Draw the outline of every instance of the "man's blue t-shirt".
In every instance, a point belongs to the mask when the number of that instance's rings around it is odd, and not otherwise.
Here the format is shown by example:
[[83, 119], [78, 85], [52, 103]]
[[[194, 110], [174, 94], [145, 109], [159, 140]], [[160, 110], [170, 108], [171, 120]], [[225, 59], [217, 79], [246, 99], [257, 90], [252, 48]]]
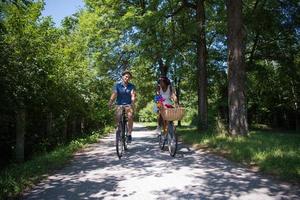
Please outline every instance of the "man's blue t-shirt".
[[114, 91], [117, 92], [117, 97], [116, 101], [117, 105], [126, 105], [131, 104], [131, 94], [132, 90], [135, 90], [135, 86], [129, 82], [126, 87], [123, 83], [124, 82], [118, 82], [114, 87]]

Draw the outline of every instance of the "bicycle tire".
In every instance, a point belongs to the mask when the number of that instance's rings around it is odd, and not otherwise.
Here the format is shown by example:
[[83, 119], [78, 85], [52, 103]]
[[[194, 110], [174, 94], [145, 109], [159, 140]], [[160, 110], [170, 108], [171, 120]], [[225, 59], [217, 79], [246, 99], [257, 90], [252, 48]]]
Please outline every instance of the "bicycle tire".
[[120, 159], [122, 157], [123, 153], [123, 148], [124, 150], [123, 146], [123, 142], [121, 134], [121, 131], [119, 127], [118, 127], [116, 131], [116, 149], [117, 155], [119, 158]]
[[177, 137], [175, 132], [175, 128], [173, 122], [169, 122], [168, 125], [168, 149], [171, 156], [174, 157], [176, 155], [178, 143]]
[[127, 141], [128, 129], [126, 121], [124, 124], [126, 125], [122, 128], [124, 128], [123, 131], [124, 129], [123, 140], [123, 144], [125, 152], [127, 149], [128, 151]]
[[162, 151], [164, 149], [166, 141], [165, 140], [163, 136], [161, 135], [164, 133], [160, 133], [158, 136], [159, 143], [159, 147]]

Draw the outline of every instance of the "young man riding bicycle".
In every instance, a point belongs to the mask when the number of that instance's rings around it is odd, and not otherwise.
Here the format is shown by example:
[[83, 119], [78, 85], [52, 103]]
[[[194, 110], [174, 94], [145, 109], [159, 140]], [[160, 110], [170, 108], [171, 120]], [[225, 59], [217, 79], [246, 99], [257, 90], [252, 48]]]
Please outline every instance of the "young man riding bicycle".
[[119, 120], [121, 113], [121, 109], [117, 106], [127, 105], [125, 109], [128, 119], [128, 136], [127, 141], [130, 143], [132, 139], [131, 132], [132, 134], [133, 124], [133, 111], [134, 105], [136, 98], [136, 94], [135, 87], [132, 83], [128, 82], [131, 80], [132, 76], [131, 72], [125, 70], [122, 74], [122, 78], [121, 82], [116, 83], [109, 101], [109, 108], [111, 108], [116, 99], [116, 103], [117, 107], [116, 114], [116, 122], [118, 122], [118, 118]]

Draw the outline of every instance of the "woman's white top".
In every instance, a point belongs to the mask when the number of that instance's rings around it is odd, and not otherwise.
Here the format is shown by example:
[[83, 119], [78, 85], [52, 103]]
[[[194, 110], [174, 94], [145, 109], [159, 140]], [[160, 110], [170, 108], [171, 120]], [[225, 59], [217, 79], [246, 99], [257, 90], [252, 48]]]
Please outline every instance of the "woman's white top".
[[167, 89], [165, 92], [161, 89], [163, 88], [160, 88], [160, 95], [166, 100], [162, 103], [165, 105], [166, 104], [172, 104], [171, 99], [171, 93], [170, 84], [169, 86], [168, 84]]

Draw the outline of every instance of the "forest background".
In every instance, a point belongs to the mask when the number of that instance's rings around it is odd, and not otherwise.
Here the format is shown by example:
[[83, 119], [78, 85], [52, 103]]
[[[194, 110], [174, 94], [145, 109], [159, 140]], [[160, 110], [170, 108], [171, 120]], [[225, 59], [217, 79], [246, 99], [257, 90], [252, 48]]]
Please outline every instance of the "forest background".
[[154, 122], [157, 116], [153, 112], [153, 101], [156, 82], [159, 76], [164, 75], [168, 76], [176, 90], [180, 102], [186, 109], [186, 115], [181, 124], [197, 127], [195, 134], [201, 134], [209, 130], [219, 133], [224, 131], [230, 135], [248, 135], [249, 131], [255, 128], [263, 128], [273, 130], [282, 130], [299, 135], [300, 59], [300, 6], [298, 0], [253, 0], [235, 1], [207, 0], [203, 1], [171, 0], [141, 0], [137, 1], [97, 0], [85, 0], [85, 6], [77, 12], [63, 20], [60, 27], [56, 27], [51, 17], [43, 17], [41, 13], [45, 5], [43, 1], [17, 0], [0, 1], [0, 144], [1, 160], [0, 165], [2, 169], [11, 164], [29, 160], [37, 154], [50, 151], [77, 138], [91, 134], [95, 131], [112, 125], [113, 113], [109, 110], [107, 105], [113, 84], [120, 79], [120, 74], [127, 68], [133, 73], [132, 82], [136, 85], [138, 97], [135, 120], [142, 122]]

